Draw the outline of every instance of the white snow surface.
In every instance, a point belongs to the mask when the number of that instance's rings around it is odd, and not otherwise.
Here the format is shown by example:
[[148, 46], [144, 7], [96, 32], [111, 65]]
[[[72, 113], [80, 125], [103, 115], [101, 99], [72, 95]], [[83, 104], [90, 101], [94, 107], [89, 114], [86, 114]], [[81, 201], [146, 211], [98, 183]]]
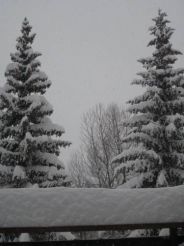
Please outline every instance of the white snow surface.
[[149, 223], [153, 224], [156, 223], [184, 222], [184, 215], [183, 211], [184, 201], [184, 185], [180, 186], [163, 188], [131, 189], [119, 189], [69, 188], [43, 188], [37, 189], [33, 188], [11, 189], [0, 189], [0, 228], [10, 228], [14, 227], [18, 228], [51, 227], [57, 227], [61, 229], [66, 226], [74, 227], [79, 225], [82, 226], [92, 225], [90, 226], [101, 225], [116, 225], [125, 224], [123, 225], [136, 224], [138, 229], [140, 224]]
[[75, 240], [76, 239], [74, 235], [70, 232], [56, 232], [57, 241], [58, 240], [62, 240], [63, 236], [66, 240]]
[[12, 178], [13, 180], [17, 178], [18, 179], [25, 179], [26, 178], [26, 174], [24, 168], [22, 166], [16, 165], [15, 169], [14, 167], [13, 176]]
[[52, 123], [51, 119], [48, 117], [44, 117], [39, 124], [35, 124], [31, 126], [31, 128], [33, 131], [36, 130], [43, 130], [47, 132], [55, 130], [53, 131], [61, 131], [63, 134], [65, 131], [63, 127], [56, 124]]
[[166, 171], [165, 170], [161, 170], [161, 171], [158, 176], [156, 185], [158, 186], [156, 187], [163, 186], [167, 186], [168, 184], [166, 177]]
[[131, 232], [128, 236], [128, 238], [135, 238], [143, 236], [145, 236], [144, 233], [145, 235], [145, 230], [143, 229], [138, 229], [140, 230], [135, 230], [131, 231]]
[[17, 241], [22, 242], [30, 242], [31, 240], [29, 233], [21, 233], [19, 237], [19, 240]]
[[169, 236], [170, 235], [169, 228], [164, 228], [160, 230], [159, 235], [160, 236]]

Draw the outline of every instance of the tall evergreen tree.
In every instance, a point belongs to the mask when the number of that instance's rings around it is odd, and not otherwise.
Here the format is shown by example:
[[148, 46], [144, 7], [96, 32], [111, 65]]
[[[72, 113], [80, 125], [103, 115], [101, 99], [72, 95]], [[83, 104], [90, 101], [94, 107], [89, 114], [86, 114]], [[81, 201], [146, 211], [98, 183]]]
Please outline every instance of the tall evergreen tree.
[[173, 33], [174, 29], [168, 26], [169, 21], [166, 18], [167, 14], [159, 10], [157, 17], [153, 19], [155, 25], [148, 29], [153, 37], [148, 46], [155, 48], [151, 57], [145, 58], [139, 60], [145, 70], [138, 73], [140, 79], [134, 80], [132, 84], [140, 85], [146, 89], [143, 94], [127, 102], [130, 104], [128, 110], [133, 116], [125, 123], [129, 129], [127, 137], [123, 138], [123, 142], [131, 146], [125, 150], [112, 161], [119, 163], [116, 173], [121, 172], [125, 166], [127, 171], [127, 185], [134, 187], [154, 187], [180, 185], [184, 180], [184, 133], [183, 129], [184, 125], [184, 81], [183, 77], [184, 69], [174, 67], [177, 57], [181, 52], [173, 48], [170, 39]]
[[24, 186], [28, 183], [34, 184], [36, 183], [43, 187], [47, 186], [66, 185], [67, 181], [64, 170], [64, 166], [58, 157], [60, 153], [60, 147], [64, 147], [69, 145], [69, 143], [60, 139], [61, 135], [64, 133], [64, 129], [58, 125], [52, 123], [50, 116], [53, 112], [53, 109], [44, 96], [43, 96], [51, 84], [46, 74], [40, 70], [40, 61], [36, 58], [42, 55], [38, 52], [33, 51], [32, 46], [35, 36], [31, 31], [32, 28], [26, 17], [22, 23], [21, 34], [17, 39], [16, 52], [11, 55], [11, 62], [7, 67], [5, 72], [6, 82], [0, 93], [0, 108], [1, 112], [0, 117], [0, 178], [1, 184], [8, 183], [16, 187], [20, 187]]

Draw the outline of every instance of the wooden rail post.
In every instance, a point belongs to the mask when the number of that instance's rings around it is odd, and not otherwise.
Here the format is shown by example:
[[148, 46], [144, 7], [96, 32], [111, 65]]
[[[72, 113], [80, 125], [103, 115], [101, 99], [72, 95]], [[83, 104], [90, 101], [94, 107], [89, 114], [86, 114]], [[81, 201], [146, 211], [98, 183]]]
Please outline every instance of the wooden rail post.
[[169, 228], [170, 233], [171, 245], [172, 246], [178, 246], [178, 241], [177, 238], [178, 240], [177, 235], [177, 228]]

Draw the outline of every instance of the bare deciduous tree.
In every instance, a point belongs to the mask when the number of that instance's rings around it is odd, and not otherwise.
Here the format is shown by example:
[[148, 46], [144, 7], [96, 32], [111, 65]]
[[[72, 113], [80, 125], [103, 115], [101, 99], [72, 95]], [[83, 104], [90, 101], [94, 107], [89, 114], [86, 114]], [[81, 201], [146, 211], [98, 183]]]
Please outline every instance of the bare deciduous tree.
[[126, 130], [123, 126], [123, 121], [126, 119], [127, 115], [124, 110], [119, 107], [115, 104], [111, 104], [106, 109], [102, 104], [98, 104], [96, 107], [90, 110], [83, 116], [82, 129], [82, 144], [85, 157], [88, 168], [91, 173], [91, 175], [97, 179], [99, 187], [111, 188], [115, 186], [117, 181], [114, 171], [114, 167], [111, 163], [112, 158], [122, 152], [122, 148], [121, 137], [126, 134]]
[[98, 186], [98, 181], [94, 178], [91, 175], [89, 167], [85, 157], [85, 152], [81, 149], [77, 151], [76, 151], [72, 154], [69, 162], [67, 166], [68, 172], [73, 183], [75, 187], [81, 188], [84, 187], [94, 187]]

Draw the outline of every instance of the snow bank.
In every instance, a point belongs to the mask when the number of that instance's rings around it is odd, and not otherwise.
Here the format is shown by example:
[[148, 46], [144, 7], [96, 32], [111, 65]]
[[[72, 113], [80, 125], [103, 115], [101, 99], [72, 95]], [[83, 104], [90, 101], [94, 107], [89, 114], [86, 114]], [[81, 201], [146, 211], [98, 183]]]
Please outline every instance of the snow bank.
[[159, 235], [160, 236], [169, 236], [170, 234], [169, 229], [168, 228], [164, 228], [160, 230]]
[[30, 242], [31, 240], [30, 235], [27, 233], [21, 233], [19, 237], [19, 242]]
[[103, 189], [83, 188], [79, 189], [75, 188], [52, 188], [36, 189], [32, 188], [16, 189], [0, 189], [0, 228], [19, 228], [54, 227], [60, 227], [60, 230], [66, 226], [73, 228], [78, 225], [83, 226], [91, 225], [92, 226], [98, 225], [102, 226], [109, 225], [123, 225], [135, 224], [139, 228], [140, 224], [149, 223], [165, 223], [176, 222], [174, 223], [184, 222], [184, 215], [183, 211], [184, 203], [184, 186], [169, 188], [141, 189]]
[[75, 240], [76, 239], [74, 235], [70, 232], [56, 232], [56, 236], [57, 240], [63, 240], [64, 237], [66, 240]]

